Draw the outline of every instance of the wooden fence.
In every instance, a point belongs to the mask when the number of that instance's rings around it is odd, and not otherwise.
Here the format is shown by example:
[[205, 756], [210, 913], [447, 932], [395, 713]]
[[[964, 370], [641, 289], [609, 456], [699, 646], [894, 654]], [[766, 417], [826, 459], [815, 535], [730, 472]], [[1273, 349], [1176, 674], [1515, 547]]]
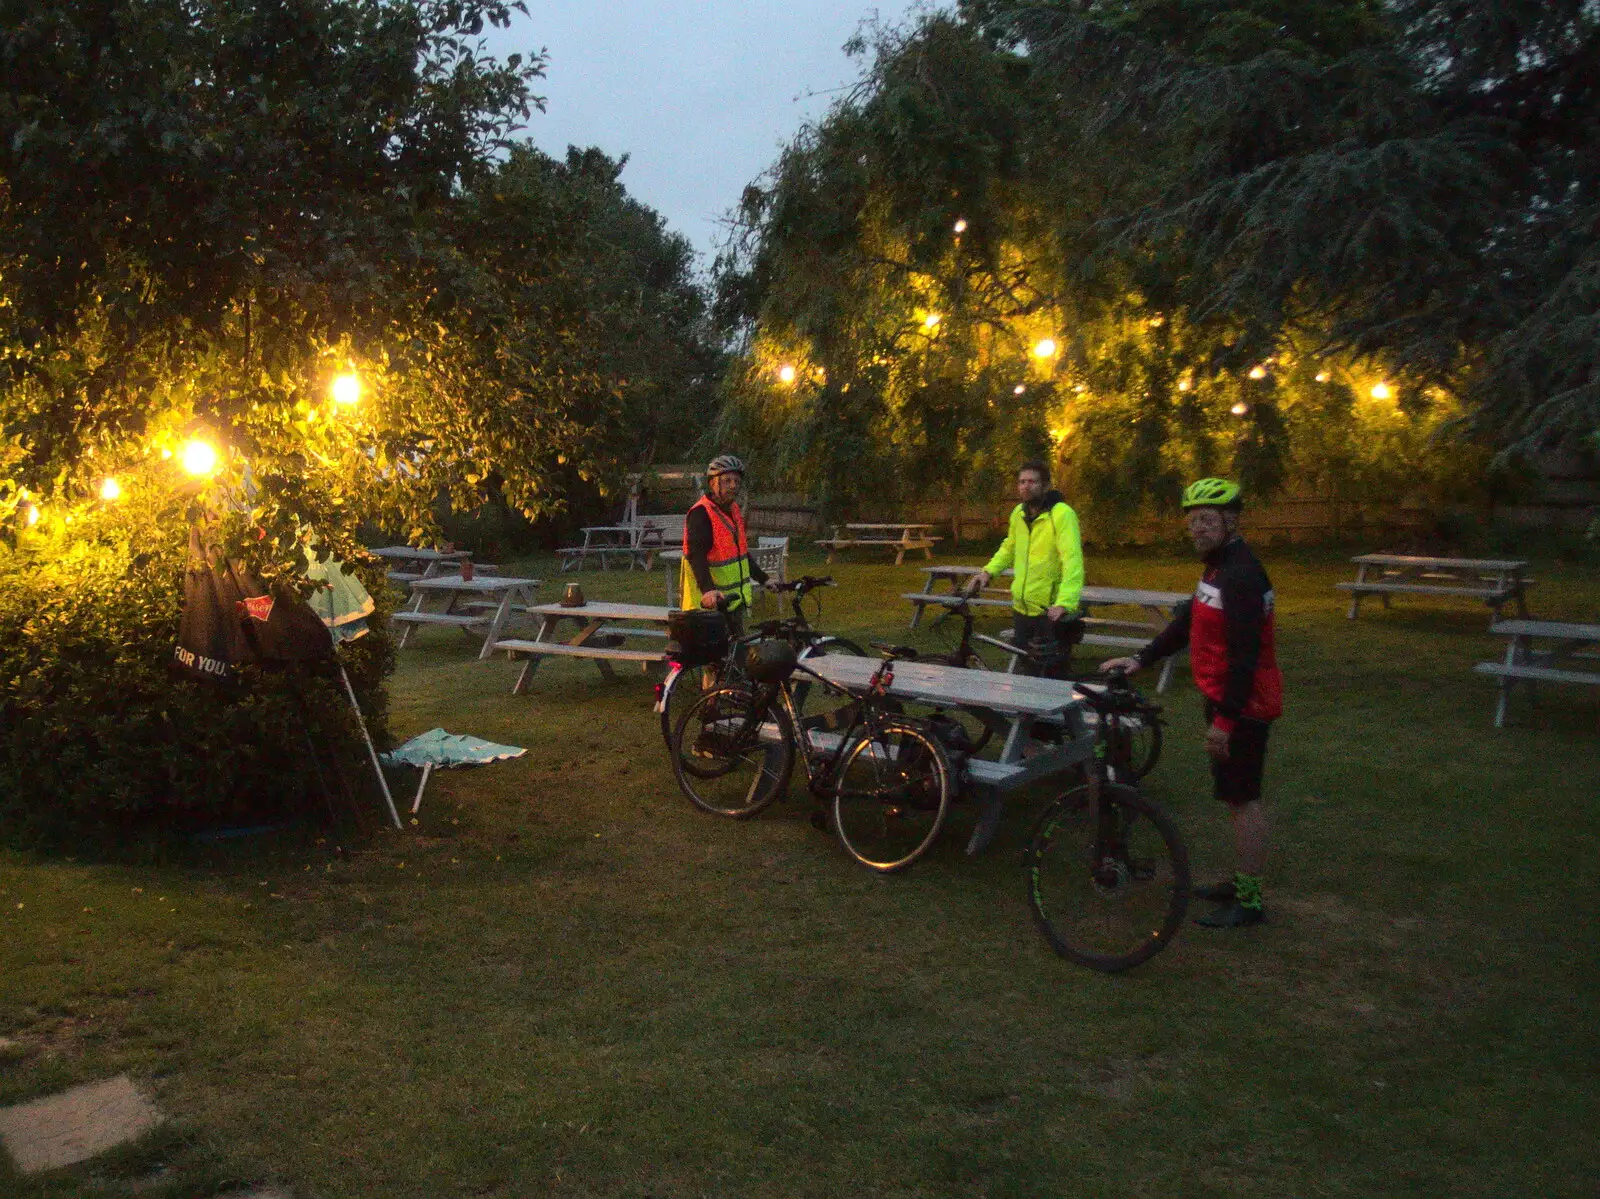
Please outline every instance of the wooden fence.
[[[1587, 483], [1552, 489], [1533, 502], [1489, 508], [1437, 509], [1414, 503], [1360, 504], [1310, 497], [1282, 497], [1268, 504], [1247, 507], [1244, 524], [1247, 535], [1265, 544], [1306, 543], [1348, 539], [1399, 544], [1428, 540], [1446, 517], [1467, 516], [1479, 523], [1495, 522], [1528, 529], [1583, 532], [1600, 510], [1600, 484]], [[957, 533], [949, 504], [923, 503], [881, 508], [867, 507], [849, 516], [853, 521], [907, 520], [928, 522], [953, 543], [994, 539], [1002, 534], [1015, 500], [963, 503]], [[805, 503], [802, 496], [755, 498], [747, 511], [751, 529], [757, 533], [812, 538], [827, 533], [817, 509]], [[1082, 511], [1085, 539], [1096, 544], [1146, 544], [1180, 535], [1175, 513], [1170, 519], [1148, 516], [1117, 520], [1101, 516], [1089, 505]]]

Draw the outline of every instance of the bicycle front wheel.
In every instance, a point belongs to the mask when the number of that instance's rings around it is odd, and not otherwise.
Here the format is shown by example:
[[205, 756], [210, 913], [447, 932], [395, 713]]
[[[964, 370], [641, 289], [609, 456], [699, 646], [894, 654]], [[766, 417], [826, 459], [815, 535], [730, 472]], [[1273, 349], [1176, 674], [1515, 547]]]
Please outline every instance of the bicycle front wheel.
[[861, 864], [887, 874], [908, 867], [931, 848], [944, 822], [953, 792], [952, 770], [940, 744], [919, 727], [899, 721], [885, 721], [846, 747], [835, 779], [833, 808], [835, 829], [843, 847]]
[[795, 749], [791, 722], [779, 703], [756, 716], [757, 695], [745, 687], [727, 687], [705, 693], [685, 711], [674, 731], [671, 749], [674, 772], [681, 790], [692, 803], [708, 813], [735, 818], [746, 818], [756, 815], [787, 790], [794, 763]]
[[1026, 857], [1031, 911], [1043, 935], [1057, 953], [1083, 966], [1115, 973], [1136, 966], [1162, 949], [1182, 924], [1191, 887], [1187, 851], [1176, 826], [1164, 810], [1130, 786], [1105, 782], [1096, 806], [1088, 784], [1071, 790], [1049, 806], [1036, 825]]
[[[1162, 724], [1155, 716], [1142, 714], [1128, 715], [1119, 714], [1106, 718], [1117, 722], [1122, 747], [1117, 756], [1125, 756], [1129, 783], [1141, 780], [1153, 770], [1160, 758], [1163, 746]], [[1120, 781], [1121, 770], [1117, 774]]]

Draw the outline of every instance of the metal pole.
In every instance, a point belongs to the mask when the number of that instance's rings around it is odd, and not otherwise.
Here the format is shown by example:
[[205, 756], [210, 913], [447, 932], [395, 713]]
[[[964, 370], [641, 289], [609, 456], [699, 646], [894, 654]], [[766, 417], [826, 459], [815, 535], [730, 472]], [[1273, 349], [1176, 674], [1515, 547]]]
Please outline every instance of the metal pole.
[[357, 717], [374, 771], [378, 779], [387, 808], [396, 829], [400, 831], [404, 827], [397, 811], [377, 754], [367, 729], [354, 691], [344, 667], [340, 662], [339, 672], [348, 698]]

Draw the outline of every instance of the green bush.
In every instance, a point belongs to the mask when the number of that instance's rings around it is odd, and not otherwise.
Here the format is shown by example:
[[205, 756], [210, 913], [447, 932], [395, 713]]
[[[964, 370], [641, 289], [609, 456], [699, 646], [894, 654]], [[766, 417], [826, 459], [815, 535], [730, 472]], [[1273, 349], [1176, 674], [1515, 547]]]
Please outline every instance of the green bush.
[[[96, 843], [107, 848], [164, 833], [219, 824], [324, 815], [328, 812], [307, 748], [307, 728], [315, 737], [336, 803], [341, 773], [366, 805], [373, 784], [356, 725], [337, 678], [252, 672], [232, 689], [175, 677], [169, 667], [180, 614], [184, 547], [178, 535], [147, 526], [143, 534], [118, 531], [24, 539], [15, 549], [0, 548], [0, 837], [14, 844]], [[375, 740], [386, 738], [385, 676], [393, 668], [394, 644], [382, 629], [382, 610], [372, 633], [340, 649]]]

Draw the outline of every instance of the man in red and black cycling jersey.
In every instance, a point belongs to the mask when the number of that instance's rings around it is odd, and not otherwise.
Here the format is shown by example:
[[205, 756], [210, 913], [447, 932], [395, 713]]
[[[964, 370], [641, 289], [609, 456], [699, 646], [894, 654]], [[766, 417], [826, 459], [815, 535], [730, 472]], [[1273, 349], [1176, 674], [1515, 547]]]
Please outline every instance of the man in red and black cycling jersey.
[[1120, 667], [1131, 674], [1188, 646], [1193, 676], [1205, 700], [1206, 741], [1216, 797], [1229, 805], [1234, 823], [1237, 869], [1232, 880], [1197, 889], [1196, 896], [1218, 902], [1219, 907], [1196, 922], [1212, 929], [1240, 927], [1263, 922], [1262, 877], [1267, 854], [1268, 826], [1261, 790], [1270, 724], [1282, 713], [1282, 680], [1275, 656], [1274, 593], [1265, 569], [1238, 533], [1241, 493], [1237, 483], [1209, 477], [1188, 486], [1182, 502], [1187, 530], [1206, 567], [1193, 597], [1182, 605], [1169, 625], [1134, 657], [1105, 662], [1102, 671]]

